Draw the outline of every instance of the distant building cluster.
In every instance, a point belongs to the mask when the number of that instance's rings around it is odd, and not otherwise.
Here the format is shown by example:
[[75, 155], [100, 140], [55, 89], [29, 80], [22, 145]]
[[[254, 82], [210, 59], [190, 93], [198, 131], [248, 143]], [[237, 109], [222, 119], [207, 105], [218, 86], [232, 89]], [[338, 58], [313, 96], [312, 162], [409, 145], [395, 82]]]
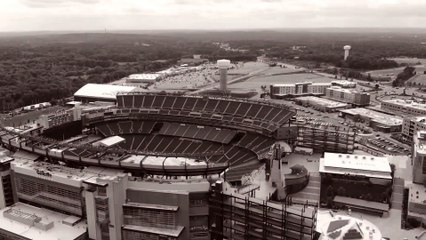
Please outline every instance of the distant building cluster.
[[291, 97], [312, 96], [323, 96], [327, 98], [341, 102], [347, 103], [354, 106], [368, 106], [370, 102], [370, 95], [367, 93], [360, 92], [356, 90], [356, 83], [349, 81], [341, 80], [343, 81], [333, 81], [330, 83], [314, 83], [310, 82], [290, 84], [274, 84], [270, 86], [270, 94], [272, 98], [287, 98]]

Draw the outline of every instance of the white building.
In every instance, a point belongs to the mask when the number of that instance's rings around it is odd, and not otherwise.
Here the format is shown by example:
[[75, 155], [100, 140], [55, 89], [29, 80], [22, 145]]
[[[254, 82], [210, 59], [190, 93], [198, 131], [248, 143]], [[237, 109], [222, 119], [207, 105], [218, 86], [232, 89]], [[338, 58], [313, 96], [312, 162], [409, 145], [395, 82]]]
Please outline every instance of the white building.
[[426, 104], [422, 103], [419, 103], [411, 100], [395, 99], [391, 99], [389, 100], [383, 100], [381, 104], [381, 109], [388, 111], [394, 112], [395, 114], [407, 116], [407, 115], [411, 116], [415, 116], [426, 115]]
[[385, 157], [380, 157], [361, 155], [346, 154], [334, 153], [326, 152], [320, 160], [319, 172], [322, 173], [342, 175], [346, 175], [363, 176], [370, 178], [392, 179], [391, 172], [391, 168], [388, 159]]
[[336, 86], [344, 88], [356, 88], [357, 85], [356, 82], [344, 80], [335, 80], [337, 81], [332, 81], [331, 84], [332, 86]]
[[131, 86], [125, 86], [106, 84], [96, 84], [90, 83], [85, 85], [78, 90], [74, 94], [74, 101], [80, 101], [83, 103], [98, 101], [102, 101], [115, 102], [116, 100], [116, 95], [119, 93], [126, 93], [139, 90], [139, 88]]
[[289, 96], [293, 96], [314, 95], [324, 95], [327, 88], [331, 86], [331, 84], [329, 83], [320, 83], [304, 82], [306, 83], [284, 84], [275, 84], [270, 86], [271, 90], [271, 97], [275, 97], [277, 98]]
[[158, 73], [152, 73], [150, 74], [134, 74], [130, 75], [126, 78], [126, 82], [129, 83], [154, 83], [159, 80], [162, 79], [162, 74]]

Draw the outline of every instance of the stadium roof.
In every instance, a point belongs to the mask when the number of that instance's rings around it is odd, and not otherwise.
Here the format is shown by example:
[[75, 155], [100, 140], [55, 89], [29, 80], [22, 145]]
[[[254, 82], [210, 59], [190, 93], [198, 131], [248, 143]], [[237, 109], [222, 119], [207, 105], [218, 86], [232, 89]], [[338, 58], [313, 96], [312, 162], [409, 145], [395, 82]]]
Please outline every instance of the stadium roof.
[[75, 91], [74, 97], [93, 98], [97, 99], [116, 100], [116, 97], [117, 93], [122, 92], [129, 92], [137, 90], [141, 90], [139, 88], [131, 86], [124, 86], [105, 84], [97, 84], [89, 83], [81, 87], [76, 93]]
[[110, 147], [118, 144], [125, 141], [125, 139], [119, 136], [110, 136], [112, 137], [105, 138], [92, 144], [93, 146], [97, 146]]

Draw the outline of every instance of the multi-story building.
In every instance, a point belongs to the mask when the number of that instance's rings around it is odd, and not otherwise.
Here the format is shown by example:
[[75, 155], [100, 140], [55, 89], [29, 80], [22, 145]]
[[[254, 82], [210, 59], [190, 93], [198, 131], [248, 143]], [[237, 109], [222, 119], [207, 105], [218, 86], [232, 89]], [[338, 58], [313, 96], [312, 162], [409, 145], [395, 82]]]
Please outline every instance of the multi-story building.
[[426, 183], [426, 131], [418, 131], [416, 137], [414, 137], [413, 162], [413, 182], [418, 184], [422, 184]]
[[357, 91], [357, 90], [342, 88], [337, 86], [334, 86], [327, 88], [325, 92], [325, 97], [334, 100], [351, 104], [354, 106], [368, 106], [370, 103], [370, 94]]
[[417, 116], [426, 115], [426, 104], [422, 103], [420, 103], [410, 100], [395, 99], [391, 99], [389, 100], [383, 100], [381, 103], [381, 109], [385, 111], [390, 111], [398, 115], [407, 116]]
[[426, 159], [426, 130], [418, 130], [414, 136], [413, 151], [412, 161], [413, 165], [413, 176], [412, 183], [408, 182], [406, 185], [406, 195], [407, 207], [402, 210], [406, 211], [406, 220], [412, 224], [416, 222], [420, 225], [426, 226]]
[[89, 239], [209, 239], [208, 222], [208, 200], [210, 184], [206, 179], [185, 180], [171, 179], [165, 180], [152, 178], [147, 180], [139, 177], [133, 177], [123, 171], [93, 167], [89, 167], [81, 170], [43, 162], [36, 162], [25, 160], [15, 159], [11, 164], [11, 171], [15, 201], [23, 202], [71, 215], [87, 219], [87, 230]]
[[403, 136], [412, 143], [414, 137], [418, 131], [422, 130], [426, 130], [426, 116], [421, 116], [417, 117], [407, 117], [403, 119], [402, 132]]
[[323, 152], [328, 151], [344, 153], [353, 153], [354, 150], [355, 134], [354, 132], [337, 128], [328, 128], [312, 126], [307, 126], [303, 123], [299, 126], [297, 136], [297, 146], [302, 147], [313, 149], [316, 152]]
[[306, 83], [284, 84], [275, 84], [270, 86], [271, 97], [274, 98], [292, 97], [296, 96], [313, 95], [324, 95], [327, 88], [331, 86], [331, 84], [329, 83], [320, 83], [304, 82]]

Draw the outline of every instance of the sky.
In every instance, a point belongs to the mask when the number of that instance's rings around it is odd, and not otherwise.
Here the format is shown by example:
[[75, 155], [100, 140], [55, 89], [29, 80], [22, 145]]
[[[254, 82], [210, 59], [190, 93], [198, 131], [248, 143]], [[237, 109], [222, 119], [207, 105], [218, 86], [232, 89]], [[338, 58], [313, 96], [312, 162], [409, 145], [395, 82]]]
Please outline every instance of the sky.
[[426, 20], [426, 0], [0, 0], [0, 32], [41, 31], [58, 31], [123, 30], [191, 29], [200, 30], [264, 29], [277, 28], [319, 28], [330, 27], [343, 28], [347, 27], [414, 28], [424, 28]]

